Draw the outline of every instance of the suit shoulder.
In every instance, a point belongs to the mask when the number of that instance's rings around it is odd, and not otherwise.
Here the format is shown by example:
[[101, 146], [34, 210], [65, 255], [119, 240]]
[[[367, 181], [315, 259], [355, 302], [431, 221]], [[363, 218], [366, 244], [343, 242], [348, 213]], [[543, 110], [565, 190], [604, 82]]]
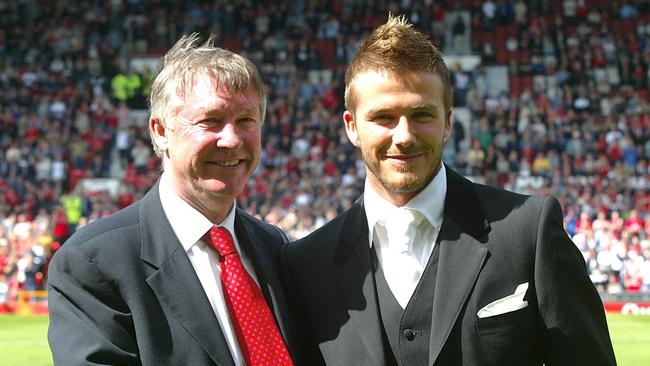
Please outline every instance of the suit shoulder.
[[478, 183], [473, 183], [473, 185], [480, 196], [485, 197], [494, 197], [498, 199], [506, 199], [510, 201], [519, 202], [523, 202], [529, 199], [534, 196], [518, 193], [508, 190]]
[[495, 203], [505, 204], [509, 204], [517, 206], [525, 205], [528, 206], [541, 206], [545, 200], [550, 198], [537, 195], [531, 195], [518, 193], [504, 189], [476, 183], [473, 184], [482, 202], [486, 203], [490, 206]]
[[[287, 245], [285, 250], [287, 263], [293, 274], [306, 278], [318, 278], [324, 271], [328, 271], [331, 267], [334, 260], [342, 233], [346, 230], [345, 226], [350, 224], [348, 220], [351, 211], [348, 210], [306, 236]], [[351, 231], [355, 234], [368, 231], [361, 228], [352, 228]], [[353, 237], [345, 238], [351, 241], [356, 241]]]
[[238, 209], [237, 214], [241, 218], [243, 222], [252, 227], [258, 235], [265, 235], [270, 236], [279, 240], [285, 241], [285, 236], [283, 232], [279, 227], [275, 226], [255, 217], [242, 209]]
[[97, 250], [109, 242], [113, 245], [127, 242], [127, 238], [130, 237], [129, 232], [132, 231], [137, 232], [139, 225], [139, 201], [109, 216], [90, 223], [79, 229], [65, 242], [60, 251], [71, 250], [86, 250], [90, 251]]
[[295, 241], [290, 245], [294, 247], [308, 246], [312, 246], [317, 243], [326, 242], [334, 243], [343, 229], [343, 225], [350, 214], [352, 210], [346, 210], [335, 218], [314, 231], [305, 237]]
[[483, 209], [484, 214], [488, 217], [491, 222], [499, 218], [515, 216], [522, 220], [529, 220], [533, 219], [537, 220], [542, 213], [547, 210], [545, 207], [560, 207], [558, 201], [552, 196], [527, 195], [514, 192], [507, 190], [480, 184], [474, 184]]

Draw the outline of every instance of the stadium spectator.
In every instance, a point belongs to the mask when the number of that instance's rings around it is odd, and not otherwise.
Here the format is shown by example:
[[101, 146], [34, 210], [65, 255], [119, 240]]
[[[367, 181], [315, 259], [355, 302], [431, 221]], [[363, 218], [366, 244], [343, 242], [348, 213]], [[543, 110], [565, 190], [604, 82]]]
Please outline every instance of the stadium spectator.
[[[170, 2], [144, 2], [69, 3], [58, 0], [46, 3], [12, 4], [0, 9], [0, 177], [0, 217], [12, 262], [27, 249], [6, 237], [13, 230], [11, 218], [25, 212], [31, 221], [41, 207], [50, 217], [49, 234], [63, 241], [67, 236], [58, 207], [59, 197], [72, 190], [80, 178], [108, 177], [120, 181], [137, 198], [155, 182], [157, 162], [153, 156], [136, 170], [130, 153], [137, 140], [145, 138], [131, 128], [145, 122], [135, 112], [145, 104], [135, 96], [121, 104], [110, 83], [121, 70], [129, 70], [141, 80], [133, 95], [147, 96], [153, 73], [149, 66], [138, 69], [129, 63], [133, 56], [162, 54], [181, 33], [218, 31], [221, 43], [254, 59], [270, 92], [265, 132], [264, 169], [257, 170], [266, 186], [262, 193], [251, 190], [239, 198], [239, 204], [263, 217], [274, 215], [286, 219], [285, 231], [291, 236], [314, 229], [330, 209], [340, 213], [361, 191], [359, 184], [336, 190], [336, 183], [345, 175], [363, 180], [359, 168], [352, 169], [360, 158], [347, 148], [338, 116], [342, 111], [342, 70], [354, 55], [365, 32], [385, 19], [389, 4], [382, 0], [371, 0], [364, 6], [351, 2], [320, 1], [273, 4], [267, 13], [255, 11], [263, 3], [258, 0], [206, 6], [186, 3], [184, 9]], [[609, 223], [613, 249], [627, 230], [623, 225], [634, 208], [643, 223], [639, 238], [650, 237], [648, 198], [650, 190], [650, 45], [650, 11], [644, 2], [617, 0], [606, 4], [578, 1], [554, 2], [488, 1], [478, 6], [434, 1], [430, 8], [410, 0], [389, 5], [394, 13], [418, 16], [418, 24], [447, 55], [454, 44], [444, 45], [444, 38], [453, 39], [453, 24], [460, 10], [470, 15], [465, 31], [475, 54], [485, 56], [476, 70], [461, 69], [468, 80], [461, 79], [460, 87], [466, 85], [465, 105], [457, 98], [455, 107], [468, 109], [463, 131], [450, 142], [456, 153], [447, 163], [470, 176], [484, 180], [493, 170], [494, 158], [486, 151], [492, 144], [496, 149], [498, 178], [496, 185], [534, 194], [543, 189], [559, 197], [567, 211], [583, 212], [587, 192], [593, 206], [588, 218], [595, 221], [601, 210]], [[83, 209], [81, 222], [104, 215], [132, 199], [126, 196], [118, 206], [118, 195], [91, 200], [92, 209]], [[490, 67], [495, 64], [508, 68], [506, 92], [498, 93], [491, 82]], [[552, 168], [539, 181], [534, 158], [545, 152]], [[309, 209], [296, 210], [296, 197], [313, 196]], [[517, 44], [517, 51], [507, 52], [508, 38]], [[471, 151], [479, 132], [483, 145]], [[5, 284], [14, 280], [15, 270], [8, 271]], [[308, 182], [306, 178], [321, 170], [325, 173]], [[612, 285], [617, 272], [610, 272], [608, 287]], [[629, 260], [617, 250], [620, 261]], [[623, 277], [614, 287], [624, 287]], [[472, 159], [472, 171], [464, 170]], [[165, 20], [152, 24], [149, 18]]]
[[130, 155], [138, 175], [144, 175], [148, 170], [148, 166], [149, 160], [151, 156], [151, 148], [142, 141], [142, 139], [136, 139], [135, 144], [131, 150]]

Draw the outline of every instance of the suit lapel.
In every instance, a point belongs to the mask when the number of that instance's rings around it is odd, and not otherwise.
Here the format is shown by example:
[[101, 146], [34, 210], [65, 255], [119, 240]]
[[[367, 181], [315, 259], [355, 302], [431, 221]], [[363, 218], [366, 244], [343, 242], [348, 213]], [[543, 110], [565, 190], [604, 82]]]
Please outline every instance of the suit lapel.
[[431, 333], [429, 348], [429, 364], [434, 364], [456, 321], [471, 291], [481, 269], [488, 251], [474, 238], [466, 234], [463, 230], [454, 220], [446, 216], [439, 236], [440, 254], [434, 296]]
[[253, 226], [244, 213], [237, 209], [237, 214], [235, 220], [235, 229], [238, 240], [242, 248], [247, 254], [252, 263], [256, 273], [257, 278], [264, 296], [271, 309], [279, 329], [291, 354], [295, 355], [293, 347], [294, 342], [290, 341], [292, 336], [290, 328], [287, 322], [289, 318], [286, 301], [273, 264], [271, 254], [268, 252], [267, 245], [259, 242], [259, 236], [255, 234]]
[[342, 226], [335, 257], [339, 266], [336, 276], [336, 284], [340, 298], [348, 311], [350, 321], [364, 345], [367, 354], [368, 364], [379, 365], [384, 364], [385, 357], [382, 336], [381, 320], [377, 303], [377, 298], [372, 271], [368, 237], [367, 222], [361, 197], [351, 208]]
[[470, 182], [447, 167], [448, 188], [445, 205], [443, 223], [436, 244], [440, 246], [440, 253], [433, 306], [431, 334], [429, 348], [429, 364], [434, 364], [442, 349], [470, 293], [487, 257], [487, 250], [480, 242], [481, 237], [491, 229], [483, 213], [477, 193]]
[[150, 265], [157, 269], [152, 275], [147, 278], [147, 282], [153, 290], [165, 312], [175, 318], [201, 346], [217, 365], [233, 365], [234, 363], [221, 328], [190, 261], [172, 229], [164, 213], [156, 184], [142, 200], [139, 213], [141, 225], [142, 241], [141, 258]]

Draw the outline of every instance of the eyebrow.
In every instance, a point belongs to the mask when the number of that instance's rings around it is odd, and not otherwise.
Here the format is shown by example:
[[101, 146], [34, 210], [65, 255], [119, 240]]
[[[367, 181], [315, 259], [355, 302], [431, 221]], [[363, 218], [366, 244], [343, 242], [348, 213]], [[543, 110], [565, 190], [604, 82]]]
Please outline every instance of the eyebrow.
[[437, 112], [436, 105], [432, 104], [417, 104], [415, 105], [410, 105], [405, 107], [397, 108], [377, 108], [371, 109], [366, 112], [366, 115], [375, 115], [388, 112], [397, 109], [409, 111], [411, 112], [416, 111], [421, 111], [423, 110]]
[[437, 106], [433, 104], [419, 104], [415, 105], [407, 107], [407, 109], [414, 110], [428, 110], [433, 109], [435, 110]]

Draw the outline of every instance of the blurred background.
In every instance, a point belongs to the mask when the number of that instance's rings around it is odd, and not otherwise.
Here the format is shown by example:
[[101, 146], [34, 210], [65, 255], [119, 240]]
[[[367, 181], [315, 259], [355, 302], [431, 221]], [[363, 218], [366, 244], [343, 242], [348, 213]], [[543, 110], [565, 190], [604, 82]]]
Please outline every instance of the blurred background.
[[646, 364], [650, 356], [650, 193], [650, 0], [574, 0], [522, 1], [430, 0], [174, 1], [114, 0], [108, 1], [0, 0], [0, 314], [0, 365], [51, 365], [45, 337], [47, 314], [47, 266], [50, 259], [74, 231], [94, 220], [112, 214], [142, 196], [158, 179], [160, 162], [151, 149], [147, 131], [147, 99], [159, 57], [184, 33], [218, 34], [218, 46], [243, 54], [256, 63], [268, 88], [269, 100], [263, 131], [263, 155], [260, 165], [237, 203], [257, 216], [284, 229], [292, 239], [303, 237], [350, 206], [362, 191], [366, 171], [360, 155], [347, 140], [342, 124], [344, 72], [366, 33], [385, 21], [389, 12], [404, 15], [442, 50], [452, 74], [454, 97], [453, 133], [444, 150], [444, 162], [472, 180], [528, 194], [555, 195], [563, 205], [566, 230], [583, 254], [590, 276], [605, 303], [617, 357], [621, 365]]

